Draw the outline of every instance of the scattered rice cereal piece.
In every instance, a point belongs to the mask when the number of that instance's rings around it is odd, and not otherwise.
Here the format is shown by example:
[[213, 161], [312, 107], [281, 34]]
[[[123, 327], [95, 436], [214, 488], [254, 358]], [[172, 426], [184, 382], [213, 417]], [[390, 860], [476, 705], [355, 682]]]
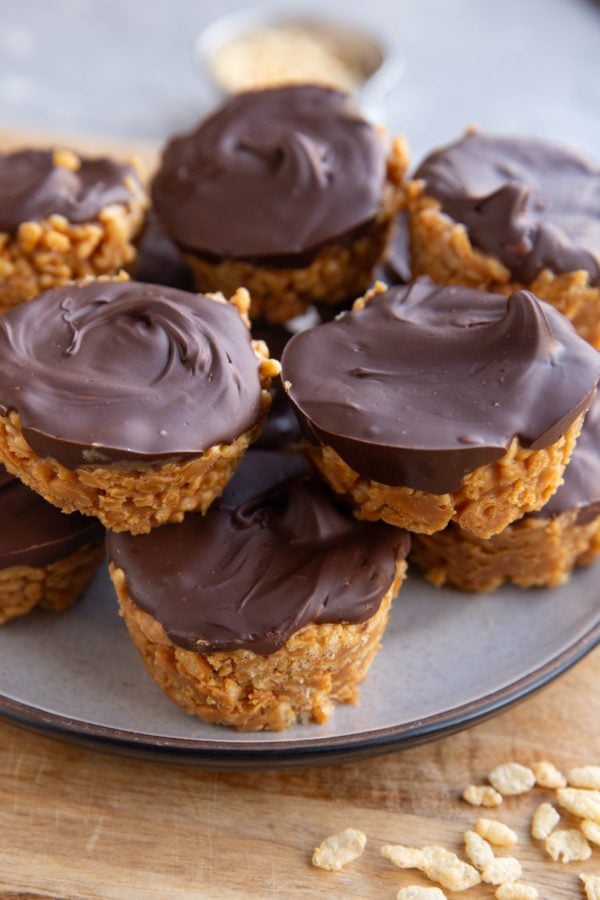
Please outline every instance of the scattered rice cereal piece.
[[396, 900], [447, 900], [446, 896], [439, 888], [435, 887], [409, 886], [400, 889], [397, 893]]
[[600, 789], [600, 766], [588, 765], [571, 769], [567, 776], [569, 785], [577, 788], [596, 789]]
[[444, 887], [457, 892], [466, 890], [480, 883], [481, 879], [479, 874], [475, 868], [459, 859], [457, 855], [439, 846], [423, 847], [423, 864], [420, 868], [430, 880], [438, 882]]
[[542, 803], [537, 809], [533, 817], [531, 827], [531, 834], [533, 838], [540, 840], [546, 839], [554, 829], [560, 820], [560, 816], [557, 810], [549, 803]]
[[568, 811], [581, 818], [588, 819], [600, 824], [600, 792], [574, 788], [565, 788], [557, 790], [557, 803]]
[[587, 900], [600, 900], [600, 876], [580, 874], [579, 877], [583, 884]]
[[312, 864], [316, 867], [330, 871], [339, 871], [342, 867], [360, 857], [364, 850], [367, 842], [366, 834], [352, 828], [347, 828], [339, 833], [329, 836], [313, 851]]
[[588, 840], [589, 841], [600, 846], [600, 824], [599, 824], [588, 819], [584, 819], [580, 824], [580, 829]]
[[482, 869], [486, 864], [494, 859], [494, 853], [492, 847], [481, 835], [474, 831], [468, 831], [464, 833], [465, 851], [469, 861], [479, 869]]
[[503, 799], [501, 794], [496, 791], [493, 787], [486, 785], [479, 786], [475, 785], [469, 785], [463, 793], [462, 798], [467, 802], [475, 806], [483, 806], [488, 808], [495, 807], [501, 804]]
[[398, 867], [404, 869], [416, 868], [421, 869], [423, 862], [423, 853], [421, 849], [407, 847], [402, 845], [383, 845], [380, 851], [381, 855]]
[[518, 763], [510, 762], [495, 767], [489, 774], [488, 779], [491, 785], [503, 796], [509, 796], [521, 794], [530, 790], [535, 784], [535, 775], [531, 769]]
[[511, 882], [516, 882], [522, 877], [522, 868], [519, 860], [514, 857], [505, 856], [507, 857], [496, 857], [485, 866], [481, 873], [481, 877], [484, 882], [494, 885], [502, 885]]
[[486, 818], [479, 818], [475, 825], [475, 830], [480, 836], [496, 846], [505, 847], [511, 846], [518, 841], [518, 837], [516, 833], [505, 824], [497, 820]]
[[591, 855], [591, 848], [585, 837], [579, 830], [572, 829], [553, 832], [545, 841], [545, 849], [552, 859], [564, 863], [587, 860]]
[[495, 892], [496, 900], [536, 900], [540, 897], [537, 889], [533, 886], [524, 884], [520, 882], [515, 882], [504, 884], [499, 886]]
[[530, 765], [533, 771], [538, 785], [543, 788], [554, 789], [566, 787], [567, 783], [567, 779], [556, 767], [553, 763], [544, 760], [534, 762]]

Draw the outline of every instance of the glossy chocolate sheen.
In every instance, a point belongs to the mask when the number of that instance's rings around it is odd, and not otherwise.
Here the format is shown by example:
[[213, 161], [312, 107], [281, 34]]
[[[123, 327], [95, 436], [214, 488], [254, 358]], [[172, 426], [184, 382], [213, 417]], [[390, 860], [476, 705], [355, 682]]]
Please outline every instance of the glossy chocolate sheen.
[[287, 264], [305, 263], [322, 247], [368, 225], [378, 213], [386, 174], [385, 148], [380, 134], [363, 118], [351, 97], [329, 88], [312, 85], [282, 87], [238, 94], [189, 134], [174, 138], [167, 146], [152, 188], [155, 209], [169, 234], [180, 247], [201, 255]]
[[474, 247], [501, 259], [516, 280], [529, 284], [545, 266], [556, 274], [586, 269], [593, 284], [600, 284], [600, 166], [570, 150], [542, 140], [505, 137], [469, 132], [460, 140], [429, 155], [415, 172], [415, 178], [424, 180], [426, 193], [440, 201], [443, 211], [457, 222], [464, 224]]
[[600, 354], [578, 336], [569, 322], [554, 308], [522, 290], [508, 298], [458, 287], [438, 287], [425, 278], [404, 287], [393, 287], [375, 297], [363, 308], [295, 336], [284, 349], [282, 379], [291, 383], [288, 393], [308, 441], [333, 447], [344, 461], [358, 473], [381, 483], [442, 494], [459, 488], [466, 473], [501, 458], [516, 435], [523, 446], [536, 450], [554, 443], [589, 404], [598, 379]]
[[597, 394], [586, 416], [584, 426], [570, 461], [565, 471], [563, 484], [542, 510], [531, 514], [543, 518], [552, 517], [567, 511], [578, 509], [577, 524], [585, 524], [590, 522], [600, 514], [600, 395]]
[[250, 450], [221, 497], [204, 516], [190, 513], [180, 525], [166, 525], [142, 536], [109, 533], [108, 558], [124, 570], [128, 591], [135, 603], [159, 621], [173, 642], [187, 649], [208, 652], [248, 649], [265, 656], [278, 650], [292, 633], [311, 623], [361, 622], [372, 618], [393, 581], [397, 561], [407, 556], [409, 535], [388, 525], [360, 523], [336, 502], [322, 484], [310, 478], [302, 456]]
[[105, 531], [97, 520], [76, 513], [67, 515], [48, 503], [10, 474], [0, 464], [0, 569], [19, 566], [43, 567], [66, 557], [86, 545], [100, 543]]
[[258, 422], [260, 410], [259, 362], [253, 351], [250, 335], [235, 307], [198, 295], [155, 285], [112, 281], [62, 287], [47, 291], [34, 300], [11, 310], [0, 321], [0, 411], [16, 410], [20, 415], [25, 439], [40, 457], [52, 457], [71, 469], [83, 464], [192, 458], [216, 444], [231, 442]]
[[93, 159], [83, 157], [79, 168], [75, 172], [53, 162], [53, 149], [41, 150], [24, 150], [0, 155], [0, 232], [15, 234], [21, 223], [29, 221], [41, 221], [54, 214], [60, 214], [73, 223], [82, 223], [96, 220], [101, 211], [110, 204], [120, 203], [127, 204], [131, 199], [131, 191], [124, 182], [126, 178], [139, 179], [134, 169], [109, 157]]

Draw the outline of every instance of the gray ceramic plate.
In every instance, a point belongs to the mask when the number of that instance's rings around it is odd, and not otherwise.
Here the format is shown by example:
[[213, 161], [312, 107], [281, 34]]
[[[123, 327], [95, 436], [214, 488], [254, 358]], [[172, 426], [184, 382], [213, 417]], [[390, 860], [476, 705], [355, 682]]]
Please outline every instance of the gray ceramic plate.
[[408, 580], [398, 598], [382, 648], [361, 691], [360, 706], [339, 706], [326, 726], [300, 725], [282, 734], [242, 734], [196, 721], [171, 704], [146, 674], [120, 620], [108, 576], [103, 572], [82, 603], [60, 617], [40, 612], [0, 628], [0, 714], [33, 729], [120, 752], [219, 768], [272, 767], [336, 762], [426, 741], [468, 726], [510, 706], [549, 681], [590, 651], [600, 639], [600, 568], [579, 571], [568, 586], [553, 591], [505, 589], [490, 596], [471, 596], [452, 591], [436, 590], [414, 577]]

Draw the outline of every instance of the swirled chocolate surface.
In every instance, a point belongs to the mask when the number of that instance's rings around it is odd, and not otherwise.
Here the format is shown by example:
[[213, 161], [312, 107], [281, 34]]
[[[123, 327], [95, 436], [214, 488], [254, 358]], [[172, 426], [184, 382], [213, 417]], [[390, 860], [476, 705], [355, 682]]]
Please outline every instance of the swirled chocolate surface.
[[31, 447], [42, 457], [51, 457], [72, 468], [83, 464], [130, 460], [147, 461], [195, 457], [215, 444], [230, 443], [257, 422], [260, 406], [259, 362], [253, 351], [249, 332], [234, 307], [195, 294], [142, 283], [110, 281], [63, 287], [47, 291], [34, 300], [11, 310], [0, 320], [0, 411], [16, 410], [20, 414], [24, 435]]
[[43, 567], [64, 558], [87, 544], [99, 543], [103, 539], [104, 531], [100, 523], [77, 513], [67, 515], [48, 503], [10, 474], [0, 464], [0, 569], [17, 566]]
[[10, 153], [0, 154], [0, 232], [14, 234], [21, 223], [28, 221], [40, 221], [53, 214], [60, 214], [73, 223], [93, 222], [107, 205], [117, 203], [127, 204], [131, 199], [131, 191], [124, 182], [126, 178], [139, 179], [134, 169], [109, 157], [93, 159], [82, 157], [80, 166], [75, 172], [53, 163], [53, 149], [39, 150], [23, 150]]
[[350, 96], [329, 88], [311, 85], [283, 87], [243, 93], [232, 98], [191, 133], [172, 139], [166, 148], [152, 188], [155, 210], [176, 244], [195, 253], [217, 257], [271, 261], [286, 265], [306, 263], [317, 250], [366, 226], [377, 214], [385, 179], [385, 149], [380, 135], [362, 116]]
[[517, 280], [528, 283], [546, 266], [556, 274], [586, 269], [593, 284], [600, 284], [600, 166], [573, 151], [543, 140], [495, 136], [469, 131], [459, 140], [430, 154], [416, 171], [415, 178], [424, 180], [426, 193], [440, 201], [443, 211], [456, 221], [464, 224], [474, 246], [500, 259]]
[[315, 444], [330, 445], [357, 473], [385, 484], [410, 487], [438, 494], [458, 490], [466, 473], [501, 458], [515, 435], [523, 446], [539, 449], [554, 443], [589, 404], [598, 379], [600, 354], [578, 336], [568, 321], [556, 310], [524, 290], [507, 297], [456, 287], [438, 287], [425, 278], [404, 287], [393, 287], [375, 297], [366, 307], [295, 336], [287, 345], [282, 356], [282, 380], [291, 383], [288, 393], [306, 437]]
[[578, 509], [577, 524], [585, 524], [600, 515], [600, 395], [597, 394], [586, 416], [584, 426], [564, 475], [564, 480], [562, 485], [541, 511], [529, 514], [537, 517], [548, 518], [570, 510]]
[[360, 523], [338, 504], [323, 485], [309, 477], [306, 464], [301, 456], [250, 450], [221, 497], [204, 516], [190, 513], [180, 525], [166, 525], [142, 536], [109, 533], [108, 558], [125, 572], [128, 591], [134, 602], [160, 622], [173, 642], [185, 648], [205, 652], [247, 649], [266, 656], [280, 648], [289, 636], [310, 623], [364, 622], [374, 615], [394, 578], [396, 562], [405, 557], [409, 546], [409, 535], [388, 525]]

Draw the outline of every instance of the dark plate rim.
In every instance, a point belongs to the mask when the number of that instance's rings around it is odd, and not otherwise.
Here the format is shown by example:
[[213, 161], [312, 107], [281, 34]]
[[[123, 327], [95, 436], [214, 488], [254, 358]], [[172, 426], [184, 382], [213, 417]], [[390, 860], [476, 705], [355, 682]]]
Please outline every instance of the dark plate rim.
[[319, 764], [388, 752], [439, 738], [482, 721], [507, 709], [541, 688], [570, 668], [600, 644], [600, 618], [588, 631], [560, 653], [533, 671], [495, 691], [462, 705], [418, 720], [367, 731], [322, 738], [315, 736], [305, 740], [285, 739], [269, 744], [250, 740], [241, 743], [220, 739], [211, 740], [164, 737], [109, 727], [68, 717], [19, 702], [0, 694], [0, 716], [16, 724], [51, 736], [126, 755], [146, 756], [159, 761], [192, 764], [216, 768], [249, 767], [262, 768]]

